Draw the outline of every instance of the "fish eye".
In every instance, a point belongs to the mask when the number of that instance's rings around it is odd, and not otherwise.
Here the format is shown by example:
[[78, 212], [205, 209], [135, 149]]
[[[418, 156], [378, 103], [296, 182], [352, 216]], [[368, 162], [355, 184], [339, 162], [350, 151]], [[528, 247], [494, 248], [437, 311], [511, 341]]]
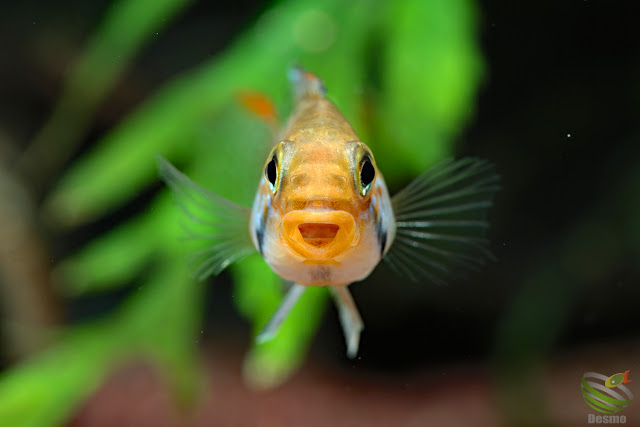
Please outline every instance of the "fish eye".
[[265, 168], [265, 177], [270, 187], [271, 191], [275, 194], [276, 190], [276, 187], [278, 176], [277, 160], [274, 154], [271, 159], [267, 164]]
[[373, 181], [375, 177], [375, 169], [372, 163], [371, 159], [369, 155], [365, 155], [361, 162], [359, 178], [360, 178], [360, 191], [363, 196], [367, 194]]

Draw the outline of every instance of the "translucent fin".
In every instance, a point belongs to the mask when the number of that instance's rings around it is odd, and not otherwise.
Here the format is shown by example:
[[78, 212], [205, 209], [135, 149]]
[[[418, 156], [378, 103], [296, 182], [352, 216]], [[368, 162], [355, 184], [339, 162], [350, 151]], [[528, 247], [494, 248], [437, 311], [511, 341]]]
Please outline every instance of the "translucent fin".
[[344, 334], [347, 347], [347, 356], [352, 359], [358, 354], [360, 335], [364, 328], [364, 324], [357, 308], [350, 292], [347, 286], [332, 286], [330, 289], [339, 313], [340, 319]]
[[299, 66], [294, 66], [289, 69], [288, 76], [289, 80], [291, 83], [296, 100], [307, 96], [325, 98], [326, 89], [321, 79], [312, 73], [309, 72]]
[[249, 254], [255, 250], [249, 234], [249, 229], [248, 225], [250, 210], [238, 205], [212, 193], [201, 187], [179, 171], [161, 156], [157, 156], [158, 166], [161, 177], [171, 189], [179, 207], [184, 212], [186, 221], [180, 223], [186, 233], [184, 239], [194, 250], [190, 256], [195, 278], [202, 280], [211, 275], [217, 275], [229, 265]]
[[469, 270], [478, 270], [484, 263], [484, 259], [495, 259], [488, 247], [490, 242], [483, 237], [489, 225], [485, 220], [486, 215], [495, 194], [499, 189], [498, 183], [499, 179], [492, 164], [486, 160], [471, 158], [465, 158], [457, 161], [449, 160], [442, 162], [419, 177], [391, 199], [396, 220], [396, 235], [394, 241], [385, 258], [392, 268], [415, 281], [425, 278], [439, 284], [445, 284], [445, 279]]
[[276, 336], [280, 326], [301, 296], [306, 289], [306, 287], [298, 284], [293, 284], [290, 288], [280, 306], [260, 333], [256, 337], [255, 341], [259, 344], [270, 340]]

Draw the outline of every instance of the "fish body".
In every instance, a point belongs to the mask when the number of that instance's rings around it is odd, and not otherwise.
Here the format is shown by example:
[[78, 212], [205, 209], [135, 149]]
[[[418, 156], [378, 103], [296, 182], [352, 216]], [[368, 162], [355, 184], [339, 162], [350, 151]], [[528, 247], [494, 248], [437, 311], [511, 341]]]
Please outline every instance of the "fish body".
[[287, 280], [303, 285], [342, 286], [364, 279], [380, 261], [393, 237], [395, 223], [388, 190], [369, 147], [359, 139], [347, 121], [332, 103], [314, 88], [320, 87], [317, 77], [300, 71], [301, 88], [296, 108], [267, 159], [252, 209], [250, 231], [254, 244], [274, 271]]
[[[365, 279], [383, 258], [397, 271], [415, 281], [426, 280], [439, 284], [445, 283], [444, 278], [463, 270], [478, 269], [491, 254], [484, 233], [488, 225], [484, 218], [496, 191], [498, 178], [489, 162], [478, 159], [446, 161], [429, 170], [392, 198], [370, 149], [356, 134], [346, 119], [326, 97], [324, 85], [318, 77], [300, 68], [292, 68], [289, 74], [295, 98], [294, 111], [275, 139], [275, 145], [266, 160], [251, 211], [204, 190], [163, 159], [159, 158], [160, 174], [173, 191], [181, 207], [192, 221], [208, 227], [207, 233], [190, 235], [206, 242], [207, 247], [196, 255], [198, 265], [195, 274], [199, 279], [218, 273], [232, 263], [255, 250], [259, 252], [273, 271], [291, 283], [283, 302], [263, 331], [257, 337], [258, 341], [268, 340], [277, 333], [278, 328], [307, 286], [328, 286], [336, 303], [345, 335], [348, 357], [357, 355], [360, 334], [364, 325], [347, 285]], [[248, 107], [274, 125], [273, 109], [252, 94], [242, 98], [254, 104]]]
[[628, 377], [630, 371], [628, 370], [623, 373], [618, 373], [611, 376], [605, 381], [605, 386], [608, 388], [613, 388], [617, 387], [622, 384], [626, 384], [632, 382], [633, 382], [633, 380], [629, 380]]

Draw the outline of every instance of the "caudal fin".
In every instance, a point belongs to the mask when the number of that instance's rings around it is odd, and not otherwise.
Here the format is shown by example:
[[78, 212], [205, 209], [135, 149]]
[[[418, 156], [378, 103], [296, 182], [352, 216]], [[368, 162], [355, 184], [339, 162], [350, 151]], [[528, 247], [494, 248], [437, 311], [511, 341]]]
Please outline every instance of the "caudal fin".
[[294, 66], [289, 69], [288, 76], [290, 83], [291, 83], [296, 100], [307, 96], [324, 98], [326, 93], [326, 89], [321, 79], [312, 73], [307, 71], [299, 66]]

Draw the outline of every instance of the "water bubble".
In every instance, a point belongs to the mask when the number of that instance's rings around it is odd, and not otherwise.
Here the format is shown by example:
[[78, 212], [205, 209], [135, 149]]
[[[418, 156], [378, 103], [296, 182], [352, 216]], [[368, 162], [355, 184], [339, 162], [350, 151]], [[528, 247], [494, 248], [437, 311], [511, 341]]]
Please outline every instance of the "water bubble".
[[334, 18], [322, 10], [316, 9], [309, 9], [301, 14], [294, 22], [293, 29], [293, 36], [295, 41], [300, 47], [309, 52], [322, 52], [329, 48], [334, 42], [336, 38], [337, 29]]

